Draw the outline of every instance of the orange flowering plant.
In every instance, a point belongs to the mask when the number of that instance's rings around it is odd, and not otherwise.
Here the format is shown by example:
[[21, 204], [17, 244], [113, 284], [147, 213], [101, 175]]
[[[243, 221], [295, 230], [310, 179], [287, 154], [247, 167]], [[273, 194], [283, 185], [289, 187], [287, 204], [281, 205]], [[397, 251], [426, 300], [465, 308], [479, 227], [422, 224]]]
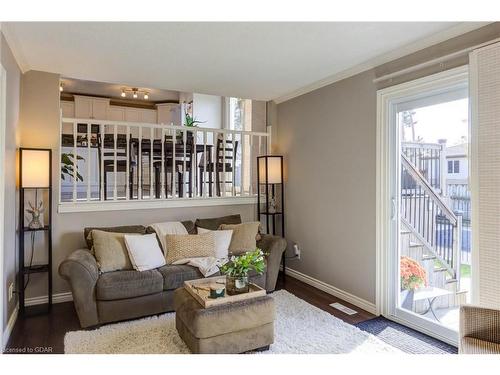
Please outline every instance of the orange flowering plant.
[[405, 256], [402, 256], [400, 260], [401, 289], [414, 290], [419, 288], [423, 286], [427, 286], [426, 272], [420, 264], [415, 260]]

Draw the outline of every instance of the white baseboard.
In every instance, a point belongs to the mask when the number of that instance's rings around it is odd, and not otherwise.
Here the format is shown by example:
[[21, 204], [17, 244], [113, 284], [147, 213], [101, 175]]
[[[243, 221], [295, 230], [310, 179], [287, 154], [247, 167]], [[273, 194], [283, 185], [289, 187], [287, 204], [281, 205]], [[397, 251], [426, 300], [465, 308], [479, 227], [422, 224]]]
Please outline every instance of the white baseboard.
[[[55, 303], [60, 303], [72, 301], [72, 293], [70, 292], [66, 292], [62, 293], [52, 294], [52, 302]], [[25, 306], [30, 306], [43, 304], [48, 303], [48, 296], [46, 295], [44, 296], [35, 297], [27, 298], [25, 300]]]
[[15, 324], [16, 323], [19, 311], [19, 305], [16, 305], [16, 306], [11, 314], [6, 327], [4, 331], [3, 330], [2, 341], [2, 352], [4, 351], [9, 339]]
[[341, 299], [366, 311], [372, 314], [377, 315], [377, 310], [375, 304], [365, 300], [352, 294], [309, 276], [302, 273], [293, 269], [286, 267], [286, 275], [290, 276], [336, 297]]

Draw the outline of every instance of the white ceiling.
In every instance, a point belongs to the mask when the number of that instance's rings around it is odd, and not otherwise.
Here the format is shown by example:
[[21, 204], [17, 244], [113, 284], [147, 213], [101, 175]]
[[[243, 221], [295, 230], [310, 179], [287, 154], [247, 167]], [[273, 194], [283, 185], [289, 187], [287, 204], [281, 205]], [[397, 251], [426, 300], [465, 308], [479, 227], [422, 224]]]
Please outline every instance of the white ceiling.
[[137, 86], [266, 100], [275, 99], [281, 100], [334, 81], [336, 76], [344, 76], [349, 72], [356, 72], [404, 55], [483, 25], [476, 23], [417, 22], [401, 23], [379, 22], [337, 23], [135, 23], [128, 22], [76, 23], [15, 23], [3, 23], [3, 31], [23, 71], [32, 69], [57, 73], [67, 77]]

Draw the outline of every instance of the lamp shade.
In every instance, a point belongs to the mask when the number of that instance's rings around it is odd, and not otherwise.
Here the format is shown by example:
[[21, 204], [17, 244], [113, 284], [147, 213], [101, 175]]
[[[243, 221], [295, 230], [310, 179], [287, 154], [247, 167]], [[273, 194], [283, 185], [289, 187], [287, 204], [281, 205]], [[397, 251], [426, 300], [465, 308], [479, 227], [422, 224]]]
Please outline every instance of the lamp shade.
[[20, 188], [46, 188], [50, 187], [50, 164], [51, 154], [50, 150], [34, 149], [20, 149], [20, 164], [21, 162], [20, 171]]
[[282, 156], [276, 156], [263, 156], [258, 158], [259, 176], [259, 183], [266, 184], [266, 165], [267, 167], [267, 184], [278, 184], [283, 182], [282, 169], [282, 163], [283, 159]]

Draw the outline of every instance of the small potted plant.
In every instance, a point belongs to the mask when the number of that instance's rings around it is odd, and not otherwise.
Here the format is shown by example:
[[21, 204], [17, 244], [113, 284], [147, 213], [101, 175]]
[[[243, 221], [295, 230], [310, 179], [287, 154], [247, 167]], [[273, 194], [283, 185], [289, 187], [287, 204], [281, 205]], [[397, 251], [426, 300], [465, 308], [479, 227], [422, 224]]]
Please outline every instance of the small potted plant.
[[253, 251], [236, 256], [231, 256], [228, 262], [221, 266], [220, 270], [222, 274], [226, 275], [226, 291], [228, 295], [234, 295], [249, 292], [249, 279], [248, 274], [250, 270], [254, 270], [259, 274], [263, 274], [265, 267], [265, 260], [264, 258], [265, 254], [258, 248]]
[[408, 310], [413, 310], [413, 299], [415, 290], [427, 286], [426, 272], [420, 264], [415, 260], [405, 256], [402, 256], [400, 260], [401, 293], [401, 307]]

